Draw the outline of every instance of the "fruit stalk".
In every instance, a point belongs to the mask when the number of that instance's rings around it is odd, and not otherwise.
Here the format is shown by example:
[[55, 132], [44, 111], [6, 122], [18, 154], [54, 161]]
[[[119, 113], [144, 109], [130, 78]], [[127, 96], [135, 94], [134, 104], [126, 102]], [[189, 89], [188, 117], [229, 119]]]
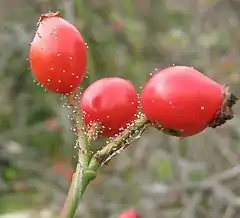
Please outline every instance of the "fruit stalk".
[[106, 164], [110, 161], [112, 157], [116, 156], [119, 153], [124, 149], [136, 139], [145, 131], [147, 126], [149, 122], [145, 115], [140, 115], [140, 117], [134, 121], [132, 125], [131, 125], [120, 134], [117, 137], [107, 144], [100, 150], [95, 153], [92, 158], [89, 165], [89, 169], [93, 171], [97, 172], [99, 168]]
[[76, 142], [78, 150], [78, 162], [75, 173], [74, 173], [70, 187], [69, 192], [62, 211], [60, 217], [63, 218], [72, 218], [74, 215], [78, 205], [84, 193], [86, 188], [90, 182], [92, 180], [95, 178], [95, 174], [87, 170], [91, 157], [90, 145], [87, 136], [84, 124], [83, 125], [81, 109], [80, 111], [79, 106], [79, 97], [78, 90], [68, 95], [68, 107], [72, 109], [72, 115], [73, 115], [75, 130], [76, 128], [78, 138]]
[[76, 171], [73, 176], [66, 201], [65, 201], [63, 209], [61, 213], [60, 218], [73, 218], [77, 209], [78, 205], [82, 199], [85, 191], [90, 182], [96, 178], [96, 173], [92, 171], [88, 170], [84, 170], [78, 162], [76, 169]]
[[123, 133], [119, 134], [115, 139], [108, 143], [104, 146], [92, 156], [90, 148], [90, 141], [89, 141], [85, 130], [85, 126], [82, 120], [81, 111], [78, 106], [78, 97], [77, 93], [73, 93], [68, 96], [68, 104], [73, 110], [73, 114], [75, 122], [75, 127], [77, 131], [78, 135], [77, 145], [79, 150], [78, 153], [78, 163], [76, 168], [76, 172], [74, 173], [68, 194], [67, 198], [60, 216], [62, 218], [73, 218], [79, 203], [83, 197], [84, 193], [90, 182], [96, 178], [99, 169], [105, 164], [110, 161], [113, 156], [117, 155], [120, 151], [124, 149], [142, 134], [146, 128], [149, 122], [147, 118], [143, 115], [139, 116], [139, 118], [132, 123]]
[[78, 150], [78, 157], [79, 163], [83, 168], [87, 168], [88, 165], [91, 157], [91, 153], [90, 146], [88, 138], [87, 133], [85, 126], [83, 122], [81, 109], [79, 107], [79, 102], [80, 96], [79, 91], [78, 89], [68, 95], [68, 107], [72, 109], [72, 113], [74, 124], [74, 128], [76, 131], [78, 137], [76, 143]]

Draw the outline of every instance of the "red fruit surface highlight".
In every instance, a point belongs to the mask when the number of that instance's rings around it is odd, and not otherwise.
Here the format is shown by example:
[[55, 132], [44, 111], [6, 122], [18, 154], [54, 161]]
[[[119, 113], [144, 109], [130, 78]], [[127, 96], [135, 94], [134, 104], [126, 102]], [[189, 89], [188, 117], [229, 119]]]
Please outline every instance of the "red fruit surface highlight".
[[29, 57], [30, 61], [30, 65], [33, 75], [39, 83], [47, 89], [57, 93], [67, 94], [76, 89], [84, 79], [87, 61], [87, 49], [84, 41], [80, 33], [72, 24], [60, 17], [60, 13], [56, 12], [57, 13], [51, 13], [41, 16], [38, 23], [36, 33], [31, 44]]
[[[229, 107], [223, 107], [223, 104], [226, 99], [225, 93], [226, 89], [225, 87], [217, 83], [208, 77], [202, 74], [192, 67], [180, 66], [173, 66], [164, 69], [155, 74], [146, 84], [141, 94], [141, 103], [143, 111], [150, 121], [157, 123], [174, 135], [181, 136], [190, 136], [200, 132], [213, 123], [212, 128], [222, 124], [232, 117], [231, 111], [227, 111], [236, 101], [236, 97], [230, 94], [231, 98], [227, 100]], [[233, 100], [231, 104], [231, 99]]]
[[127, 80], [117, 77], [111, 77], [107, 78], [103, 78], [94, 82], [86, 89], [81, 98], [80, 103], [80, 107], [83, 112], [84, 116], [84, 120], [85, 124], [89, 126], [92, 123], [96, 123], [100, 124], [104, 127], [103, 130], [102, 135], [110, 137], [120, 132], [119, 129], [121, 128], [125, 128], [127, 124], [133, 121], [137, 112], [138, 108], [138, 97], [135, 89], [131, 82]]
[[134, 210], [132, 209], [128, 209], [130, 210], [125, 211], [118, 215], [118, 218], [141, 218], [139, 214]]

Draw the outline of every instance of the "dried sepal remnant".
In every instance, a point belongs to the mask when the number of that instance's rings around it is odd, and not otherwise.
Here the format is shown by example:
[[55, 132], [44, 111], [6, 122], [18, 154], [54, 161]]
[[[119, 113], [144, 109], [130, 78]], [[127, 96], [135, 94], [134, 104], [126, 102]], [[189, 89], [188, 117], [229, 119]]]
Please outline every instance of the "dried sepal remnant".
[[223, 93], [224, 97], [222, 105], [220, 110], [218, 111], [214, 120], [208, 127], [215, 128], [222, 125], [226, 123], [227, 120], [231, 120], [234, 116], [234, 114], [232, 108], [236, 103], [238, 99], [231, 91], [229, 86], [225, 85], [223, 89]]
[[61, 13], [58, 11], [54, 12], [49, 12], [45, 14], [43, 14], [40, 16], [36, 26], [36, 28], [38, 28], [40, 24], [44, 19], [52, 17], [61, 17]]

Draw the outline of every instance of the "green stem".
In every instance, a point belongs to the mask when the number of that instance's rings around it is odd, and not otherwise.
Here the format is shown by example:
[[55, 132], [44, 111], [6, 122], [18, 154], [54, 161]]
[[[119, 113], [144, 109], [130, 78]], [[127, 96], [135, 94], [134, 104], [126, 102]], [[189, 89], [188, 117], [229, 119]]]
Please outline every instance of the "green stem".
[[78, 163], [76, 171], [72, 179], [72, 180], [68, 195], [64, 205], [64, 207], [61, 213], [60, 218], [73, 218], [77, 209], [78, 206], [83, 197], [85, 191], [90, 182], [96, 178], [96, 173], [92, 171], [88, 170], [83, 170], [80, 165]]
[[143, 114], [139, 119], [135, 120], [135, 122], [121, 134], [118, 136], [112, 141], [106, 145], [100, 150], [95, 153], [91, 160], [89, 164], [89, 168], [94, 171], [97, 172], [100, 167], [107, 162], [114, 156], [117, 154], [120, 149], [125, 149], [133, 140], [137, 138], [136, 135], [141, 135], [146, 128], [148, 123], [149, 123], [148, 119]]
[[88, 166], [91, 158], [91, 153], [90, 146], [83, 121], [81, 111], [79, 107], [79, 96], [78, 90], [68, 96], [68, 105], [72, 110], [72, 114], [74, 119], [75, 125], [74, 123], [78, 136], [77, 142], [78, 152], [78, 163], [76, 167], [76, 170], [71, 183], [67, 198], [60, 216], [62, 218], [73, 218], [79, 202], [82, 198], [87, 186], [97, 175], [93, 172], [88, 170]]
[[77, 141], [78, 153], [78, 160], [82, 168], [87, 168], [91, 158], [91, 152], [90, 143], [89, 143], [86, 130], [85, 125], [82, 118], [82, 114], [81, 110], [79, 106], [79, 101], [80, 97], [79, 90], [76, 90], [76, 91], [69, 95], [68, 98], [68, 104], [71, 109], [72, 107], [72, 115], [75, 123], [75, 127], [77, 132], [78, 137]]
[[123, 133], [118, 136], [112, 141], [104, 146], [101, 150], [97, 151], [91, 158], [90, 154], [90, 144], [86, 135], [86, 133], [83, 129], [84, 125], [81, 120], [79, 115], [80, 113], [79, 111], [76, 118], [79, 122], [77, 128], [79, 134], [78, 138], [77, 143], [79, 147], [79, 153], [78, 157], [80, 162], [77, 164], [76, 171], [73, 177], [67, 198], [64, 205], [60, 218], [73, 218], [76, 211], [79, 203], [83, 196], [86, 189], [90, 182], [96, 178], [98, 170], [108, 161], [117, 154], [120, 149], [125, 149], [134, 139], [139, 138], [135, 136], [140, 134], [145, 130], [148, 123], [149, 122], [145, 116], [142, 116], [138, 119], [127, 129]]

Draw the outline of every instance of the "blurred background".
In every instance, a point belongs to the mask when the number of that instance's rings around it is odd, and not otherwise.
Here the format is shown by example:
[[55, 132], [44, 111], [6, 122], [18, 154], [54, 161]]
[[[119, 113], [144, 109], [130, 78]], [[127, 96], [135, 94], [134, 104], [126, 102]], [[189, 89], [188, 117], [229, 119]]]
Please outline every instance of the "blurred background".
[[[88, 74], [82, 87], [86, 87], [92, 82], [104, 76], [120, 76], [130, 79], [139, 91], [154, 70], [177, 64], [193, 66], [220, 83], [230, 85], [236, 94], [240, 95], [239, 83], [240, 79], [240, 0], [112, 0], [0, 0], [0, 7], [0, 212], [0, 218], [56, 217], [64, 202], [75, 161], [74, 157], [76, 153], [74, 147], [75, 139], [68, 117], [69, 112], [64, 106], [64, 102], [59, 95], [46, 92], [35, 83], [30, 71], [27, 59], [29, 48], [29, 43], [33, 38], [37, 20], [42, 13], [59, 10], [66, 19], [78, 27], [89, 47]], [[215, 130], [209, 129], [198, 135], [182, 140], [164, 135], [153, 129], [149, 129], [141, 138], [118, 156], [102, 170], [99, 176], [90, 186], [85, 195], [84, 201], [79, 207], [76, 217], [93, 218], [115, 218], [119, 212], [129, 208], [135, 208], [145, 218], [240, 218], [240, 212], [240, 115], [240, 106], [236, 105], [235, 110], [236, 114], [235, 119]], [[95, 146], [101, 145], [102, 141], [98, 141]]]

